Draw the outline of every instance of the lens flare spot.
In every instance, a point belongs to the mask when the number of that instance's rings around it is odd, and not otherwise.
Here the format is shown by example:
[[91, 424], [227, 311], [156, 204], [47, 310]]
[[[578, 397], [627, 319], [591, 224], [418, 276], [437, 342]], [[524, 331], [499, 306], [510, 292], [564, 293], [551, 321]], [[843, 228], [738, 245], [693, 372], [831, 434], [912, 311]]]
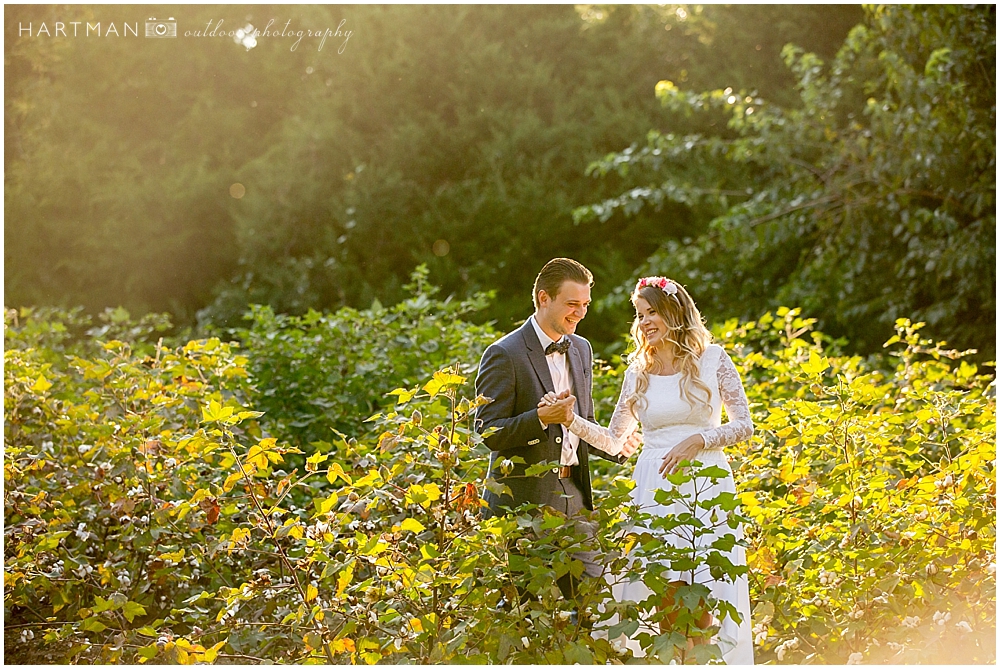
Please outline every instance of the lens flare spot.
[[439, 257], [442, 257], [448, 254], [450, 250], [450, 244], [446, 240], [440, 239], [435, 241], [432, 247], [432, 250], [435, 255]]
[[235, 183], [230, 186], [229, 192], [231, 196], [236, 199], [241, 199], [245, 194], [246, 190], [244, 186], [240, 183]]

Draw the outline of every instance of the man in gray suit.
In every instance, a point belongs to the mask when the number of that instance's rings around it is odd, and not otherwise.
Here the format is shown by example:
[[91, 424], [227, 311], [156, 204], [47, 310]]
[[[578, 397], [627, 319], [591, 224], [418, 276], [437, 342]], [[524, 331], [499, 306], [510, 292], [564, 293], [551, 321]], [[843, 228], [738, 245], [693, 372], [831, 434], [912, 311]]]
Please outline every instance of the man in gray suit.
[[[571, 259], [557, 258], [548, 262], [539, 273], [533, 288], [534, 314], [519, 328], [487, 347], [480, 363], [475, 392], [494, 400], [477, 411], [478, 429], [500, 428], [485, 440], [491, 451], [488, 476], [508, 486], [512, 495], [501, 496], [487, 490], [482, 497], [489, 504], [488, 517], [526, 502], [547, 505], [571, 516], [593, 508], [588, 457], [591, 453], [621, 463], [632, 454], [640, 441], [633, 435], [619, 454], [607, 454], [581, 440], [566, 428], [575, 413], [595, 423], [592, 392], [592, 348], [586, 339], [574, 334], [577, 324], [586, 316], [594, 277], [583, 265]], [[583, 552], [577, 554], [589, 576], [598, 577], [602, 571], [595, 554]], [[560, 468], [532, 478], [523, 475], [529, 465], [558, 460]], [[520, 455], [525, 464], [516, 463], [505, 477], [500, 471], [500, 462]], [[550, 391], [562, 397], [553, 405], [538, 407], [539, 400]]]

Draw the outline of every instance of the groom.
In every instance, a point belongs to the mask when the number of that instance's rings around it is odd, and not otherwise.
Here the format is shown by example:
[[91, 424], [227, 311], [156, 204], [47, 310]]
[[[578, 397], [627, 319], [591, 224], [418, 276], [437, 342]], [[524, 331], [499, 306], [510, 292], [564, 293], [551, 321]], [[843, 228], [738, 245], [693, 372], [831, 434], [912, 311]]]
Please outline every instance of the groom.
[[[624, 462], [639, 444], [637, 437], [630, 438], [620, 454], [607, 454], [581, 440], [567, 429], [575, 413], [594, 423], [592, 392], [592, 350], [588, 340], [574, 334], [577, 325], [585, 316], [591, 300], [592, 274], [581, 264], [568, 258], [557, 258], [547, 262], [538, 275], [533, 288], [534, 314], [519, 328], [488, 347], [480, 361], [476, 393], [494, 400], [477, 410], [478, 429], [501, 428], [484, 441], [491, 450], [488, 476], [508, 486], [512, 495], [501, 496], [487, 490], [482, 496], [489, 506], [487, 518], [526, 502], [548, 505], [572, 517], [593, 507], [588, 457], [591, 453], [616, 462]], [[601, 570], [596, 553], [583, 551], [576, 554], [589, 577], [600, 577]], [[533, 463], [559, 461], [558, 470], [527, 478], [523, 471]], [[525, 464], [515, 464], [506, 478], [499, 470], [501, 460], [521, 456]], [[548, 392], [558, 393], [562, 399], [551, 405], [538, 407], [539, 399]], [[563, 595], [570, 596], [562, 582]]]

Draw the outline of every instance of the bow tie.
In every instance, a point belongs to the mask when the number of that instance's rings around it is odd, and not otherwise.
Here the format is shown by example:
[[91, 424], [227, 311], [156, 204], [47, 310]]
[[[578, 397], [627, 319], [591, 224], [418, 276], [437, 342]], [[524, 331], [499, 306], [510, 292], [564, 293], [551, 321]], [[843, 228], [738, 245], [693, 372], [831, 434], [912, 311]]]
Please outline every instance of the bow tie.
[[570, 342], [568, 337], [562, 337], [559, 342], [550, 343], [545, 350], [545, 355], [547, 356], [554, 353], [559, 353], [566, 354], [570, 347]]

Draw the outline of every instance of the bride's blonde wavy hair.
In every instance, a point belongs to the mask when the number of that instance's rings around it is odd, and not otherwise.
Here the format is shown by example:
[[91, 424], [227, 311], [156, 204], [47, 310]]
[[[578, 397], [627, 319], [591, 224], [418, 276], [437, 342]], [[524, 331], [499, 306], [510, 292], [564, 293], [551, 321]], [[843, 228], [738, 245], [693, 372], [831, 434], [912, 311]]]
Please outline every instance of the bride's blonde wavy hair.
[[[664, 277], [648, 277], [639, 281], [631, 296], [631, 301], [634, 307], [638, 298], [644, 299], [663, 320], [669, 330], [660, 341], [673, 344], [675, 356], [674, 364], [681, 375], [679, 386], [682, 399], [687, 402], [694, 412], [711, 412], [712, 391], [700, 377], [699, 360], [714, 337], [705, 326], [703, 318], [692, 299], [683, 286]], [[628, 357], [628, 362], [637, 372], [635, 390], [626, 405], [638, 420], [638, 409], [647, 407], [646, 393], [648, 389], [655, 348], [648, 343], [636, 317], [630, 329], [635, 349]], [[666, 290], [672, 290], [669, 295], [661, 285], [667, 286]]]

